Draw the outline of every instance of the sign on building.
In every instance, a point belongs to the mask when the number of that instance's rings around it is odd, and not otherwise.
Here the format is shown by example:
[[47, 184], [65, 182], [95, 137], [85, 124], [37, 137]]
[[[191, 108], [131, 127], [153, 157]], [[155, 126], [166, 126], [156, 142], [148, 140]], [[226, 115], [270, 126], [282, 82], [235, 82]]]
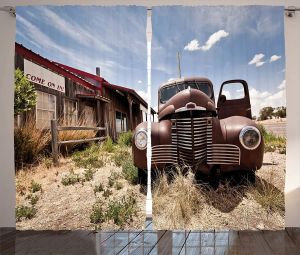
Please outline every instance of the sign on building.
[[65, 93], [65, 79], [64, 77], [52, 72], [51, 71], [25, 59], [24, 60], [24, 74], [27, 79], [32, 82], [58, 91], [61, 92]]

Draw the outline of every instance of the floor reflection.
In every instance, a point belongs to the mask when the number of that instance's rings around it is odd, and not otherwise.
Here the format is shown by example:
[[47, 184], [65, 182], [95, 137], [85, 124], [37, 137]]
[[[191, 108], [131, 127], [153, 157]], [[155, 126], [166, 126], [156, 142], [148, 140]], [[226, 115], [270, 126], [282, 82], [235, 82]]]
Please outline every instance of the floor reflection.
[[111, 255], [120, 254], [144, 255], [145, 254], [180, 254], [184, 255], [197, 254], [213, 255], [226, 254], [299, 254], [300, 242], [300, 229], [290, 229], [279, 231], [163, 231], [144, 230], [140, 231], [105, 231], [99, 232], [79, 231], [17, 231], [4, 229], [0, 229], [0, 254], [81, 254], [94, 254], [98, 255], [107, 254]]

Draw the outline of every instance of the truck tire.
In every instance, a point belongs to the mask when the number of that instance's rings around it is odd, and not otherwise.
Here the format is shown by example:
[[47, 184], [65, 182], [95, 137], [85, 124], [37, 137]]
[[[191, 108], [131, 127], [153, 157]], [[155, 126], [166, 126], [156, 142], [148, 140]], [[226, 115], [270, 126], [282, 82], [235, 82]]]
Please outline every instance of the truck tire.
[[253, 186], [256, 182], [256, 178], [255, 171], [251, 170], [253, 171], [247, 171], [245, 172], [243, 177], [244, 177], [245, 182], [249, 184], [253, 184]]
[[147, 184], [147, 170], [143, 169], [138, 169], [138, 183], [143, 186], [146, 186]]

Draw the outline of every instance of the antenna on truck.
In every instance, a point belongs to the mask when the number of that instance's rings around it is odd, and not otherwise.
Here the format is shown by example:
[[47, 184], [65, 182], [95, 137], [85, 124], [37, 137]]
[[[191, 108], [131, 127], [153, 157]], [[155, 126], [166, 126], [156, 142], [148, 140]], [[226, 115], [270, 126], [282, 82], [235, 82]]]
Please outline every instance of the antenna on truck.
[[180, 54], [178, 50], [177, 55], [178, 69], [178, 73], [180, 79], [181, 77], [181, 67], [180, 58]]

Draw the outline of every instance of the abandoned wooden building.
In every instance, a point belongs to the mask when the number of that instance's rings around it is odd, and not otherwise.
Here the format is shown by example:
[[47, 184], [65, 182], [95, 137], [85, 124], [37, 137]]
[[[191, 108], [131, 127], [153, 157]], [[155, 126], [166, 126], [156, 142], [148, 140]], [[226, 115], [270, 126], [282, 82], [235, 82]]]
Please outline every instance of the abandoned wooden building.
[[[34, 110], [30, 114], [34, 116], [37, 128], [49, 128], [51, 119], [57, 119], [64, 122], [65, 125], [77, 125], [83, 121], [85, 125], [94, 126], [107, 126], [109, 131], [109, 135], [115, 140], [121, 132], [125, 132], [134, 129], [138, 124], [147, 119], [147, 104], [144, 99], [139, 96], [135, 90], [110, 83], [98, 74], [93, 74], [59, 63], [54, 62], [37, 54], [21, 45], [16, 42], [15, 55], [15, 67], [23, 71], [25, 76], [35, 87], [37, 94], [37, 102]], [[155, 112], [151, 107], [152, 121], [154, 118]], [[18, 122], [22, 121], [21, 117]]]

